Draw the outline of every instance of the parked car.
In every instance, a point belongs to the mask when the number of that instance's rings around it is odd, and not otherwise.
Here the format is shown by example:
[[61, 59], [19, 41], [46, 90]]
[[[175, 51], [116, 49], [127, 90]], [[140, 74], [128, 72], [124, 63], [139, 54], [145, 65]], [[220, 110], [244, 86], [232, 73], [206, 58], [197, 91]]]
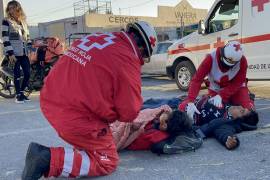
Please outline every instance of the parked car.
[[142, 74], [157, 75], [166, 75], [166, 69], [167, 53], [168, 49], [173, 43], [173, 41], [163, 41], [165, 42], [160, 42], [158, 43], [156, 52], [151, 56], [151, 60], [150, 63], [145, 63], [145, 64], [142, 68]]

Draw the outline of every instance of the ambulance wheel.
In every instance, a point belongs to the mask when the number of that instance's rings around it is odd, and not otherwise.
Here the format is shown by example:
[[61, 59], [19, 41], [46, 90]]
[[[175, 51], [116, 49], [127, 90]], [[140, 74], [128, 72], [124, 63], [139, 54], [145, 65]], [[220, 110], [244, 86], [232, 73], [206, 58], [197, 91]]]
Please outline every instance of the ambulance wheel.
[[196, 70], [194, 66], [191, 62], [187, 61], [183, 61], [179, 63], [178, 63], [175, 70], [175, 80], [178, 87], [181, 91], [188, 91], [189, 85], [191, 81], [193, 75], [195, 74]]

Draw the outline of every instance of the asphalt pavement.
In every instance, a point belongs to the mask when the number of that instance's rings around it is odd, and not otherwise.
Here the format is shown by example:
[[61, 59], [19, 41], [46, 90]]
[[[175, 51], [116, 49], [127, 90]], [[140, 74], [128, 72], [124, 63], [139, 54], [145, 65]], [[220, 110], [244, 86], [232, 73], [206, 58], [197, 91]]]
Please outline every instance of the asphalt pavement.
[[[256, 99], [255, 103], [260, 116], [260, 120], [259, 129], [255, 131], [245, 132], [238, 135], [241, 142], [240, 147], [233, 151], [228, 151], [213, 139], [209, 139], [205, 140], [203, 146], [196, 151], [183, 154], [173, 155], [164, 155], [158, 156], [147, 151], [124, 151], [120, 153], [121, 161], [117, 171], [108, 176], [96, 178], [102, 180], [186, 180], [255, 180], [259, 179], [270, 180], [270, 122], [269, 117], [270, 103], [270, 99]], [[33, 141], [49, 146], [69, 146], [59, 138], [55, 132], [49, 125], [41, 113], [39, 107], [39, 98], [38, 91], [31, 96], [32, 101], [24, 104], [15, 104], [13, 99], [11, 100], [0, 98], [0, 180], [19, 180], [23, 168], [26, 151], [29, 143]], [[143, 78], [143, 96], [145, 100], [149, 98], [170, 98], [185, 94], [180, 92], [173, 81], [161, 78], [162, 79]]]

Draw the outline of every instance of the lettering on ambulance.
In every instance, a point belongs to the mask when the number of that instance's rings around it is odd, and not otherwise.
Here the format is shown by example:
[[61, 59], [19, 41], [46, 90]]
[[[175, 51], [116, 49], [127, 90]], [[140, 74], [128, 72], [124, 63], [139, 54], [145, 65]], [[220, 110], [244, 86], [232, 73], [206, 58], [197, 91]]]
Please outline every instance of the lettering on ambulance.
[[85, 37], [80, 40], [82, 42], [75, 47], [73, 46], [64, 54], [67, 56], [71, 58], [75, 61], [85, 67], [88, 62], [90, 62], [92, 57], [91, 56], [88, 52], [95, 48], [99, 50], [101, 50], [115, 43], [113, 40], [115, 37], [113, 34], [109, 33], [102, 33], [98, 34], [93, 34]]
[[267, 70], [269, 71], [270, 69], [270, 64], [252, 64], [248, 66], [248, 69], [253, 71], [260, 70], [262, 71]]

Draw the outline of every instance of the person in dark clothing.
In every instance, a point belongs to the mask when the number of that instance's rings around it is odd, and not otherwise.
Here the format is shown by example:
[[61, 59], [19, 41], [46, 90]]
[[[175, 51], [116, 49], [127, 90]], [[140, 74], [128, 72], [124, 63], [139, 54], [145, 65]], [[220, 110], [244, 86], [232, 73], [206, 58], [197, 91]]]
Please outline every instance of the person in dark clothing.
[[[151, 150], [153, 153], [162, 154], [168, 154], [178, 152], [186, 145], [189, 147], [194, 147], [193, 151], [201, 146], [200, 138], [214, 137], [223, 145], [230, 150], [237, 148], [239, 146], [240, 142], [236, 135], [238, 133], [244, 131], [253, 130], [257, 129], [257, 125], [259, 121], [258, 113], [254, 110], [249, 110], [240, 106], [234, 106], [227, 104], [220, 108], [218, 108], [209, 102], [209, 96], [203, 96], [196, 101], [195, 105], [199, 113], [194, 113], [192, 118], [188, 117], [187, 113], [184, 111], [179, 111], [179, 115], [184, 114], [188, 120], [184, 122], [192, 124], [192, 128], [183, 128], [183, 122], [183, 118], [173, 118], [169, 120], [167, 126], [168, 126], [167, 131], [170, 136], [166, 139], [152, 145]], [[150, 99], [151, 103], [144, 103], [147, 105], [151, 105], [155, 103], [153, 102], [159, 103], [168, 102], [171, 100], [165, 99], [160, 100], [154, 99]], [[176, 147], [170, 153], [163, 151], [167, 147]], [[255, 98], [255, 94], [250, 94], [250, 98], [253, 102]], [[185, 137], [185, 143], [182, 142], [183, 138], [181, 137]]]
[[208, 137], [214, 137], [223, 145], [230, 150], [237, 148], [239, 146], [240, 142], [236, 135], [236, 134], [246, 130], [252, 130], [256, 129], [259, 119], [257, 111], [245, 109], [241, 106], [237, 106], [225, 105], [221, 109], [208, 102], [209, 98], [206, 96], [198, 100], [195, 104], [201, 114], [195, 114], [194, 121], [194, 125], [197, 126], [197, 131], [201, 134], [203, 138]]
[[[28, 86], [28, 82], [30, 77], [30, 63], [27, 54], [27, 42], [29, 37], [29, 33], [26, 22], [26, 17], [21, 6], [19, 2], [13, 0], [8, 3], [6, 9], [6, 16], [2, 22], [2, 35], [5, 53], [11, 63], [15, 63], [14, 68], [14, 81], [16, 93], [16, 98], [15, 103], [23, 103], [26, 101], [30, 101], [24, 94], [24, 89]], [[21, 85], [20, 80], [20, 68], [21, 66], [24, 74], [24, 78]]]

